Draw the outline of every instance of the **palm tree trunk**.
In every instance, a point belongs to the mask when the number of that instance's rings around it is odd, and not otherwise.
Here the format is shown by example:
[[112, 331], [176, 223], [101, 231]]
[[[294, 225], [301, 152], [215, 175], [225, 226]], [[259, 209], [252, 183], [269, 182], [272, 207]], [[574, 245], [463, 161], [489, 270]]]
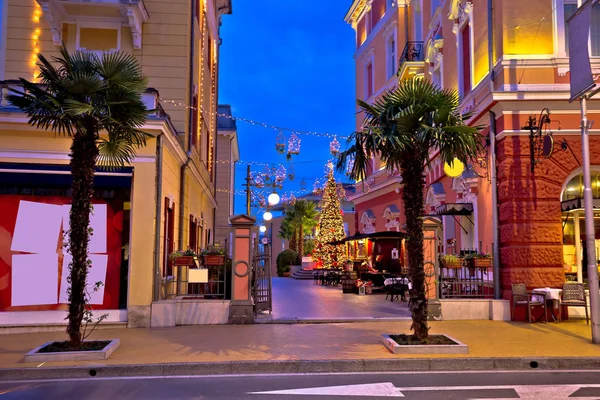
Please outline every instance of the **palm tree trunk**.
[[304, 250], [304, 241], [303, 226], [304, 225], [300, 224], [298, 229], [299, 233], [298, 238], [298, 253], [300, 260], [302, 259]]
[[294, 229], [293, 232], [292, 236], [289, 242], [289, 248], [292, 250], [297, 251], [297, 229]]
[[409, 308], [411, 312], [413, 323], [411, 328], [414, 332], [414, 336], [419, 340], [426, 339], [428, 335], [427, 316], [427, 301], [425, 289], [424, 258], [423, 242], [424, 238], [423, 229], [424, 199], [424, 162], [418, 158], [406, 161], [401, 167], [403, 182], [403, 199], [405, 210], [408, 239], [406, 244], [409, 267], [409, 274], [412, 284], [410, 295]]
[[69, 279], [70, 286], [69, 291], [68, 325], [67, 330], [72, 348], [80, 348], [82, 341], [81, 327], [86, 305], [85, 292], [88, 267], [88, 247], [90, 234], [89, 229], [91, 202], [93, 194], [93, 180], [98, 151], [95, 141], [95, 135], [93, 131], [89, 131], [84, 134], [80, 133], [75, 135], [71, 148], [72, 200], [70, 215], [69, 247], [72, 257]]

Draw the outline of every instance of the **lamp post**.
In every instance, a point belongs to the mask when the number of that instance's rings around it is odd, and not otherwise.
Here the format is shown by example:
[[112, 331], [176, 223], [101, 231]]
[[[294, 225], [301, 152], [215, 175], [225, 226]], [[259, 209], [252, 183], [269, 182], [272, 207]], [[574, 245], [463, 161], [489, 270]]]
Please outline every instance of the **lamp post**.
[[589, 138], [588, 134], [589, 124], [587, 117], [587, 100], [598, 93], [599, 89], [595, 89], [596, 84], [592, 73], [588, 45], [589, 40], [592, 8], [599, 0], [586, 0], [567, 21], [568, 29], [569, 68], [570, 72], [570, 102], [579, 99], [581, 107], [581, 123], [583, 166], [586, 246], [588, 265], [588, 283], [590, 299], [591, 329], [593, 343], [600, 344], [600, 298], [595, 246], [595, 235], [593, 211], [593, 196], [591, 186], [591, 176]]
[[593, 209], [593, 195], [591, 185], [591, 174], [590, 159], [589, 138], [588, 133], [590, 125], [587, 118], [587, 103], [588, 95], [583, 95], [580, 100], [581, 106], [581, 122], [583, 165], [584, 195], [585, 217], [585, 225], [586, 241], [588, 282], [590, 301], [590, 309], [592, 325], [592, 343], [600, 343], [600, 289], [598, 279], [598, 274], [595, 244], [595, 231]]

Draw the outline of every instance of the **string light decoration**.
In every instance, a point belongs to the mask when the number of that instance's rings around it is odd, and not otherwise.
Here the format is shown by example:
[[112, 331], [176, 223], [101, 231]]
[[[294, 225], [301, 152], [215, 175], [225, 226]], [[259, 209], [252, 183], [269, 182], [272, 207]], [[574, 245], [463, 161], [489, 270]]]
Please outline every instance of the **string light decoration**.
[[275, 173], [275, 182], [277, 185], [281, 185], [285, 179], [286, 177], [286, 170], [284, 166], [280, 164]]
[[280, 154], [284, 154], [285, 152], [285, 136], [282, 131], [279, 131], [279, 133], [276, 138], [276, 142], [275, 145], [276, 151]]
[[290, 163], [287, 170], [287, 177], [290, 181], [294, 181], [295, 177], [295, 170], [292, 164]]
[[344, 249], [344, 245], [332, 245], [331, 242], [339, 241], [345, 238], [344, 224], [338, 191], [338, 186], [335, 181], [332, 164], [327, 175], [326, 185], [320, 205], [321, 211], [315, 239], [315, 248], [312, 257], [316, 259], [317, 266], [323, 268], [331, 268], [343, 265]]
[[299, 154], [301, 141], [299, 137], [294, 133], [292, 133], [288, 142], [288, 154], [295, 155]]
[[255, 187], [260, 188], [264, 187], [265, 185], [264, 179], [261, 174], [258, 173], [253, 176], [253, 182]]
[[35, 25], [34, 31], [32, 37], [32, 53], [31, 57], [32, 77], [32, 82], [37, 82], [38, 78], [38, 69], [37, 67], [38, 55], [40, 52], [40, 38], [41, 32], [40, 25], [40, 19], [42, 14], [42, 10], [40, 5], [36, 2], [35, 4], [33, 17], [32, 19]]
[[336, 137], [330, 143], [330, 152], [333, 156], [337, 156], [340, 150], [340, 144]]
[[353, 156], [349, 156], [347, 160], [346, 167], [346, 175], [350, 175], [351, 174], [354, 167], [355, 161], [355, 157]]
[[[334, 138], [343, 139], [347, 139], [348, 136], [332, 134], [333, 133], [310, 131], [306, 131], [284, 127], [277, 126], [262, 122], [253, 120], [246, 118], [224, 114], [216, 112], [213, 115], [220, 117], [236, 121], [247, 123], [251, 125], [258, 126], [279, 131], [286, 131], [298, 135], [308, 135], [333, 139]], [[166, 103], [171, 104], [176, 107], [181, 107], [198, 110], [204, 114], [208, 112], [200, 107], [191, 106], [185, 103], [162, 98], [156, 99], [161, 103]]]

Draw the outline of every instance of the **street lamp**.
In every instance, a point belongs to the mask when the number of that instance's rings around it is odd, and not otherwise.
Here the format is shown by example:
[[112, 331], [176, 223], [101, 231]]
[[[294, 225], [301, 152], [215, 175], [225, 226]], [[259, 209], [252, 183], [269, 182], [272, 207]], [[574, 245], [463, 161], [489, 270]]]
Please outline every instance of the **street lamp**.
[[267, 200], [270, 205], [277, 205], [280, 201], [280, 196], [275, 192], [274, 192], [269, 195]]
[[259, 227], [259, 231], [262, 233], [265, 233], [267, 229], [266, 226], [262, 225]]
[[270, 221], [272, 218], [272, 214], [268, 211], [263, 214], [263, 219], [266, 221]]

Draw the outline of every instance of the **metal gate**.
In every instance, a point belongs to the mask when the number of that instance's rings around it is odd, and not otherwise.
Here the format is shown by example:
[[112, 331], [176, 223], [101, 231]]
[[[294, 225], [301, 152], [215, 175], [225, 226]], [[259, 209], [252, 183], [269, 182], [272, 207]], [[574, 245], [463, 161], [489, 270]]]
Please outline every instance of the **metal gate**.
[[266, 311], [272, 312], [272, 294], [271, 271], [271, 246], [268, 242], [264, 243], [255, 240], [254, 252], [253, 252], [252, 275], [253, 285], [252, 290], [252, 294], [254, 302], [254, 314], [256, 315], [261, 312]]

